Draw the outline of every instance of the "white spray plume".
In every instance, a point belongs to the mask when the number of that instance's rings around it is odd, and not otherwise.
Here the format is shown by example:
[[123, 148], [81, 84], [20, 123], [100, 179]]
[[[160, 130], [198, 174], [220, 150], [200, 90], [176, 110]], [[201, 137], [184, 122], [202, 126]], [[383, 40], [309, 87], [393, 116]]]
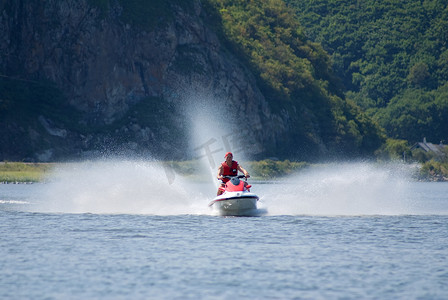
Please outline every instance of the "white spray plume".
[[337, 215], [392, 215], [413, 213], [412, 206], [409, 200], [410, 171], [406, 168], [398, 165], [380, 166], [369, 163], [347, 163], [345, 164], [336, 164], [313, 168], [287, 178], [285, 184], [274, 185], [266, 190], [263, 196], [263, 201], [267, 207], [270, 215], [324, 215], [328, 216]]
[[186, 179], [178, 175], [174, 178], [168, 178], [163, 166], [155, 162], [131, 161], [98, 161], [90, 162], [67, 164], [55, 171], [49, 182], [43, 185], [42, 199], [41, 204], [34, 210], [46, 212], [81, 213], [124, 214], [142, 214], [165, 215], [192, 214], [203, 214], [210, 213], [207, 206], [208, 196], [212, 189], [208, 190], [206, 196], [195, 185], [190, 184]]

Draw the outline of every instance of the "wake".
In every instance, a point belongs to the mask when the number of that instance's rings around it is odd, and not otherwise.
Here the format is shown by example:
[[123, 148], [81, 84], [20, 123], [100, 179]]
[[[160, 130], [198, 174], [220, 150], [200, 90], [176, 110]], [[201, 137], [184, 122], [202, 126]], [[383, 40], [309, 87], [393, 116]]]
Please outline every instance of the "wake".
[[[216, 181], [209, 170], [197, 170], [206, 177], [198, 180], [176, 174], [160, 163], [149, 161], [125, 161], [109, 160], [69, 164], [63, 165], [52, 174], [38, 192], [36, 204], [31, 211], [59, 213], [130, 214], [157, 215], [213, 215], [216, 213], [207, 205], [216, 195]], [[414, 195], [416, 182], [410, 177], [413, 172], [410, 165], [381, 165], [366, 163], [348, 163], [315, 167], [290, 176], [274, 183], [253, 183], [252, 191], [260, 197], [257, 215], [308, 215], [331, 216], [398, 215], [415, 215], [433, 213], [440, 213], [440, 207], [432, 207]]]
[[170, 174], [171, 170], [167, 170], [162, 164], [156, 162], [134, 161], [97, 161], [81, 163], [68, 164], [58, 169], [48, 178], [48, 182], [42, 186], [39, 204], [32, 210], [42, 212], [113, 214], [140, 214], [163, 215], [198, 214], [204, 214], [209, 211], [207, 204], [208, 199], [199, 188], [191, 184], [187, 179], [175, 174]]
[[293, 175], [286, 179], [284, 183], [275, 185], [266, 189], [263, 200], [271, 215], [311, 215], [334, 216], [379, 215], [398, 215], [418, 213], [413, 206], [413, 202], [410, 187], [413, 182], [411, 175], [413, 171], [412, 166], [400, 164], [381, 165], [370, 163], [343, 163], [341, 164], [332, 164], [320, 167], [315, 167], [309, 170]]

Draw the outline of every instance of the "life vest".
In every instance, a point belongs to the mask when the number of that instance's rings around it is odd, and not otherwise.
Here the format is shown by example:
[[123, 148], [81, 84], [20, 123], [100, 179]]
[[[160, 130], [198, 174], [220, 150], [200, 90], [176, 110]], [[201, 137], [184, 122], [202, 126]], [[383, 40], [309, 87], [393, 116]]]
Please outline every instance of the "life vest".
[[[238, 164], [236, 161], [232, 161], [232, 165], [230, 168], [225, 161], [221, 164], [223, 168], [223, 172], [222, 175], [225, 176], [236, 176], [238, 173]], [[223, 178], [223, 182], [226, 182], [230, 180], [226, 178]]]

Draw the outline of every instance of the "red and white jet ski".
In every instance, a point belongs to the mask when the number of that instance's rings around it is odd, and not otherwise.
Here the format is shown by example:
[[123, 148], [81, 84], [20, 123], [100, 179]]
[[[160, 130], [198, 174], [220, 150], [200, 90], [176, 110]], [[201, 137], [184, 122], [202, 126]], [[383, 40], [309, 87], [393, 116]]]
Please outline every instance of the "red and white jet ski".
[[239, 180], [246, 177], [242, 175], [237, 176], [223, 176], [230, 179], [224, 186], [219, 188], [224, 192], [212, 200], [208, 205], [216, 210], [217, 210], [220, 215], [225, 216], [250, 216], [257, 212], [257, 202], [260, 198], [255, 194], [250, 192], [251, 185], [247, 184], [247, 180]]

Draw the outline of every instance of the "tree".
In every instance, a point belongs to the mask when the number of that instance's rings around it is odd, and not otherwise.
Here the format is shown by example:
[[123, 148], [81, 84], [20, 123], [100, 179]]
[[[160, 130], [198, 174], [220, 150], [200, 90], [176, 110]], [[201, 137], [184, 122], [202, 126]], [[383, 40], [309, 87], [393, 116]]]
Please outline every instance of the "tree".
[[410, 70], [409, 74], [407, 78], [410, 83], [414, 86], [419, 87], [425, 87], [427, 84], [430, 77], [429, 69], [428, 65], [422, 62], [419, 62], [414, 65]]

